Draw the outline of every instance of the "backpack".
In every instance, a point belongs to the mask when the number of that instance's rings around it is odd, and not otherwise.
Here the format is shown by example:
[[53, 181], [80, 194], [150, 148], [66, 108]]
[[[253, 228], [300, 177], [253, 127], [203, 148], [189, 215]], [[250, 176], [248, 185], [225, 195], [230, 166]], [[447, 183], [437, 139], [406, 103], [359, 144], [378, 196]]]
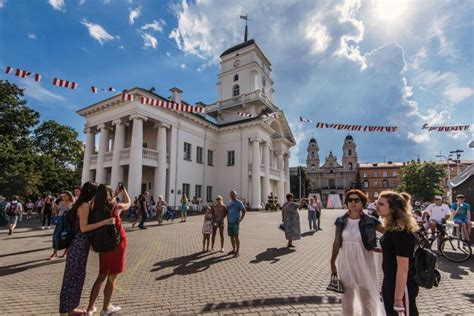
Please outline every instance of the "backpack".
[[62, 215], [57, 217], [57, 222], [53, 234], [53, 249], [58, 250], [68, 248], [71, 244], [75, 236], [76, 232], [72, 226], [68, 223], [66, 215], [68, 213], [66, 212]]
[[[116, 226], [117, 225], [105, 225], [97, 229], [88, 233], [88, 238], [91, 245], [94, 251], [101, 253], [113, 251], [120, 242], [120, 233]], [[90, 224], [96, 223], [111, 217], [112, 212], [115, 212], [115, 207], [111, 212], [107, 207], [106, 210], [97, 214], [93, 212], [90, 212], [88, 222]]]
[[436, 270], [437, 255], [430, 249], [427, 249], [422, 247], [418, 247], [414, 254], [413, 267], [413, 271], [414, 271], [412, 276], [413, 280], [418, 286], [429, 289], [433, 287], [433, 286], [438, 287], [441, 277], [441, 276], [438, 270]]
[[16, 216], [18, 212], [19, 206], [20, 203], [18, 202], [14, 203], [12, 201], [6, 211], [6, 214], [9, 216]]

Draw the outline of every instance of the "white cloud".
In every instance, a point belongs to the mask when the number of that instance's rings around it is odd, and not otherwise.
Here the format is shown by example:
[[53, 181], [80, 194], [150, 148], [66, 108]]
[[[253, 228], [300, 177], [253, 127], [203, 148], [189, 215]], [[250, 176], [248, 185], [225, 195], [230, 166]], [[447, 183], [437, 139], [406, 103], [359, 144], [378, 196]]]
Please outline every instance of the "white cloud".
[[158, 42], [156, 38], [150, 34], [146, 33], [142, 33], [141, 36], [144, 42], [144, 48], [151, 48], [156, 49]]
[[87, 0], [80, 0], [79, 5], [80, 6], [84, 5], [86, 1]]
[[408, 134], [408, 138], [412, 140], [416, 143], [425, 143], [430, 141], [430, 136], [428, 132], [423, 132], [419, 134], [414, 134], [416, 133], [409, 132]]
[[161, 32], [163, 31], [163, 27], [167, 24], [166, 23], [163, 19], [160, 19], [160, 21], [155, 20], [154, 19], [152, 23], [146, 24], [143, 26], [141, 28], [142, 31], [152, 30], [157, 32]]
[[314, 54], [319, 54], [324, 52], [328, 47], [331, 40], [326, 27], [316, 22], [309, 24], [306, 29], [306, 38], [312, 42], [312, 48], [311, 52]]
[[130, 8], [129, 20], [129, 24], [133, 25], [135, 21], [141, 14], [141, 6], [136, 7], [138, 8], [132, 9]]
[[0, 0], [0, 8], [3, 8], [4, 7], [6, 2], [8, 1], [6, 0]]
[[63, 11], [65, 11], [65, 4], [64, 0], [48, 0], [50, 5], [56, 10]]
[[181, 64], [180, 68], [183, 69], [187, 68], [186, 67], [186, 65], [185, 64]]
[[33, 39], [37, 39], [36, 34], [34, 33], [29, 33], [28, 36], [28, 38]]
[[42, 87], [41, 83], [34, 82], [30, 80], [24, 80], [21, 84], [25, 90], [24, 91], [26, 96], [39, 101], [44, 102], [52, 102], [57, 101], [62, 102], [65, 100], [63, 96], [54, 93], [50, 91], [43, 87]]
[[457, 59], [459, 54], [453, 43], [450, 41], [444, 31], [449, 27], [448, 24], [454, 17], [450, 14], [443, 17], [434, 19], [434, 21], [428, 33], [428, 38], [437, 40], [439, 45], [438, 52], [439, 56], [446, 57], [452, 59]]
[[118, 47], [123, 50], [124, 49], [126, 48], [122, 45], [119, 45]]
[[119, 36], [115, 36], [115, 37], [108, 33], [103, 27], [98, 24], [93, 23], [89, 22], [85, 19], [83, 19], [81, 23], [81, 24], [85, 25], [88, 29], [90, 36], [98, 41], [102, 46], [104, 42], [110, 41], [115, 39], [119, 39]]
[[169, 58], [171, 55], [171, 53], [170, 52], [166, 52], [166, 54]]
[[457, 104], [472, 96], [473, 95], [473, 91], [474, 90], [469, 87], [462, 87], [454, 84], [454, 85], [447, 86], [445, 90], [443, 91], [443, 95], [447, 100], [453, 104]]

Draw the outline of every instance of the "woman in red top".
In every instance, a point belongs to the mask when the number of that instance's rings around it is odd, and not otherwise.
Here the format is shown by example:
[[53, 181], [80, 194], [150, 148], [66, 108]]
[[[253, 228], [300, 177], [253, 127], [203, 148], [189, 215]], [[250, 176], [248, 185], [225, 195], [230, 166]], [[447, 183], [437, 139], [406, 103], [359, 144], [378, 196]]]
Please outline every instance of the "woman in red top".
[[[116, 282], [116, 278], [118, 274], [124, 272], [124, 264], [127, 241], [125, 231], [121, 224], [122, 221], [120, 215], [121, 212], [130, 208], [130, 198], [126, 189], [122, 187], [117, 188], [114, 196], [112, 196], [112, 189], [102, 184], [97, 189], [93, 207], [94, 211], [100, 211], [106, 209], [111, 210], [111, 216], [115, 218], [116, 226], [120, 233], [120, 242], [113, 251], [103, 253], [99, 253], [99, 257], [100, 267], [99, 274], [95, 282], [91, 291], [88, 308], [87, 309], [87, 315], [92, 315], [96, 309], [94, 305], [100, 291], [102, 283], [107, 279], [104, 291], [104, 298], [103, 307], [100, 315], [108, 315], [116, 313], [122, 309], [118, 306], [113, 306], [110, 302]], [[122, 192], [125, 198], [124, 203], [117, 203], [117, 196]]]

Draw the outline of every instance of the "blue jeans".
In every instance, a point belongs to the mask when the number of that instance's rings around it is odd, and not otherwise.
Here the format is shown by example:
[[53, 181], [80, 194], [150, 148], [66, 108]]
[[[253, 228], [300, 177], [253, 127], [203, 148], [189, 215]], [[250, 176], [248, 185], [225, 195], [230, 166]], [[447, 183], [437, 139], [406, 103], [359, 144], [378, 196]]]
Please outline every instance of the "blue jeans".
[[138, 226], [138, 227], [143, 228], [144, 228], [144, 224], [146, 220], [148, 217], [148, 216], [146, 212], [142, 212], [141, 221], [139, 225]]
[[317, 218], [317, 212], [315, 211], [309, 211], [308, 213], [309, 229], [312, 230], [318, 230], [318, 226], [316, 222]]

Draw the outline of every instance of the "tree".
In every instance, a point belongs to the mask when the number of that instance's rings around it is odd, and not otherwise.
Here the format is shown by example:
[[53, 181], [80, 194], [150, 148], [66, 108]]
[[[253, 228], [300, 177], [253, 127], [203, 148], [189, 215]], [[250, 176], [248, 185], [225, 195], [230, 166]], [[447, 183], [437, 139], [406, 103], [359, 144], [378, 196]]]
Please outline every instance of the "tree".
[[359, 171], [357, 171], [354, 182], [353, 183], [353, 188], [356, 189], [362, 190], [362, 183]]
[[310, 180], [304, 168], [300, 166], [298, 166], [298, 173], [295, 175], [290, 175], [290, 190], [293, 195], [294, 195], [295, 199], [299, 198], [301, 193], [301, 195], [302, 199], [303, 198], [307, 196], [311, 190], [311, 187]]
[[443, 166], [432, 162], [413, 162], [406, 165], [400, 169], [400, 177], [401, 181], [397, 191], [405, 191], [412, 195], [414, 200], [431, 201], [435, 195], [443, 195], [443, 190], [440, 184], [441, 179], [445, 176], [445, 172]]
[[39, 121], [39, 113], [28, 107], [23, 97], [23, 90], [17, 87], [16, 85], [4, 80], [0, 80], [0, 192], [5, 195], [29, 195], [37, 193], [37, 185], [39, 181], [39, 176], [38, 172], [31, 163], [34, 156], [34, 152], [29, 137], [31, 130]]

